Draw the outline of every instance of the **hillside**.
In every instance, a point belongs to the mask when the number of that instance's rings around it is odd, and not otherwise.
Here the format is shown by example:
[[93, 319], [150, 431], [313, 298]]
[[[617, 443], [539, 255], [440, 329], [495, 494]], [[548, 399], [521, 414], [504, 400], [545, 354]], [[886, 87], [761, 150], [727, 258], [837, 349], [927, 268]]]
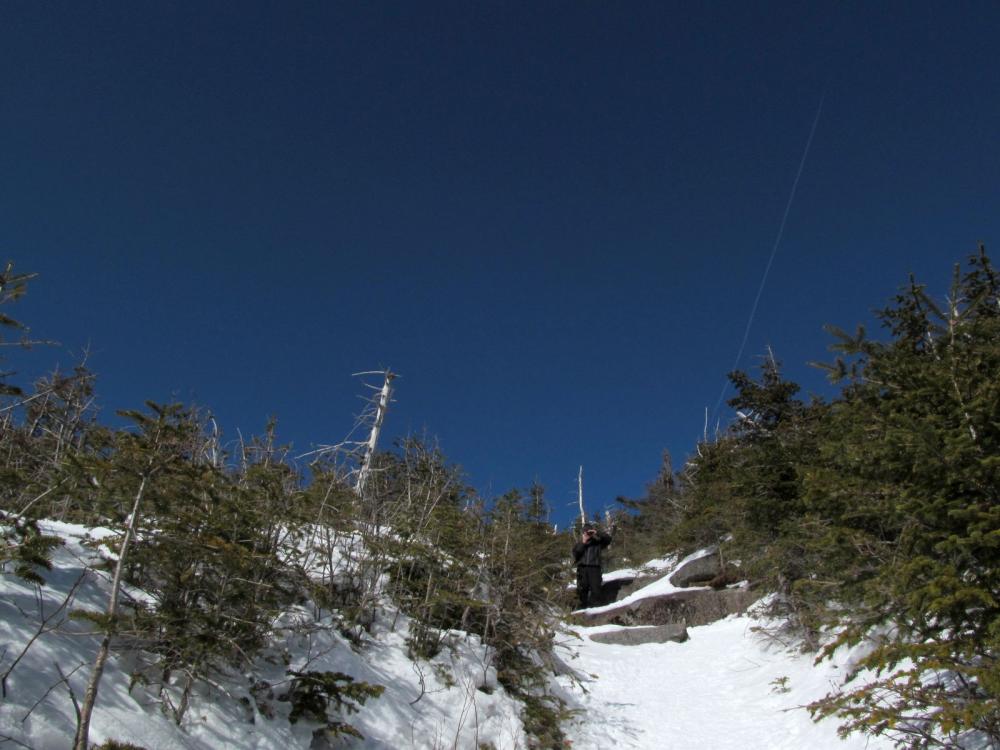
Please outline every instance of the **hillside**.
[[[365, 739], [351, 746], [380, 749], [491, 746], [498, 749], [525, 747], [519, 704], [497, 687], [496, 675], [478, 638], [466, 633], [448, 633], [446, 646], [434, 659], [413, 661], [406, 654], [411, 621], [388, 602], [367, 635], [355, 644], [345, 636], [331, 612], [317, 618], [314, 604], [291, 608], [275, 621], [269, 642], [249, 672], [234, 672], [199, 682], [180, 726], [169, 718], [163, 698], [152, 687], [132, 683], [131, 673], [141, 655], [141, 644], [119, 645], [106, 669], [93, 719], [91, 740], [98, 744], [112, 739], [152, 750], [244, 748], [324, 748], [318, 721], [289, 722], [290, 702], [281, 698], [289, 689], [288, 671], [331, 671], [386, 688], [356, 712], [331, 712], [354, 726]], [[108, 532], [69, 524], [42, 522], [44, 531], [59, 536], [65, 543], [56, 550], [46, 586], [39, 588], [4, 571], [0, 588], [0, 642], [4, 643], [2, 669], [10, 672], [0, 713], [0, 741], [40, 750], [70, 746], [76, 728], [71, 691], [79, 701], [98, 641], [89, 623], [67, 618], [72, 610], [102, 611], [107, 599], [107, 577], [90, 568], [98, 556], [110, 554], [105, 546], [94, 547]], [[141, 599], [145, 593], [132, 589], [128, 596]], [[24, 655], [11, 671], [13, 661]]]
[[[150, 685], [132, 684], [131, 672], [141, 655], [141, 644], [119, 645], [106, 670], [93, 720], [91, 739], [98, 744], [112, 739], [152, 750], [319, 748], [328, 746], [317, 721], [288, 722], [291, 704], [281, 698], [289, 689], [288, 671], [331, 671], [386, 688], [355, 712], [330, 712], [332, 717], [352, 724], [365, 739], [341, 738], [342, 746], [362, 748], [489, 748], [512, 750], [530, 747], [520, 715], [525, 706], [502, 690], [479, 637], [458, 631], [448, 632], [445, 646], [434, 658], [413, 660], [406, 651], [411, 622], [391, 601], [384, 601], [369, 633], [352, 643], [331, 613], [316, 617], [315, 605], [292, 607], [276, 619], [268, 644], [249, 672], [234, 671], [199, 683], [191, 696], [191, 706], [179, 725], [170, 719], [162, 697]], [[813, 668], [812, 657], [755, 632], [767, 623], [749, 615], [689, 629], [688, 642], [629, 646], [601, 644], [590, 640], [593, 634], [622, 629], [618, 626], [571, 627], [560, 637], [555, 653], [562, 673], [551, 686], [578, 715], [568, 723], [565, 745], [580, 748], [778, 748], [812, 747], [817, 750], [890, 747], [856, 737], [844, 744], [837, 739], [835, 722], [812, 723], [802, 706], [819, 697], [845, 674], [849, 654]], [[79, 699], [97, 644], [90, 622], [67, 617], [73, 610], [101, 611], [107, 596], [107, 577], [88, 566], [113, 554], [102, 543], [111, 532], [64, 523], [42, 522], [42, 530], [60, 538], [44, 588], [35, 586], [5, 571], [0, 586], [0, 629], [7, 694], [0, 710], [0, 736], [13, 747], [66, 748], [76, 730], [71, 692]], [[663, 593], [672, 567], [658, 560], [658, 580], [630, 595], [629, 602]], [[149, 594], [129, 588], [128, 597], [139, 600]]]

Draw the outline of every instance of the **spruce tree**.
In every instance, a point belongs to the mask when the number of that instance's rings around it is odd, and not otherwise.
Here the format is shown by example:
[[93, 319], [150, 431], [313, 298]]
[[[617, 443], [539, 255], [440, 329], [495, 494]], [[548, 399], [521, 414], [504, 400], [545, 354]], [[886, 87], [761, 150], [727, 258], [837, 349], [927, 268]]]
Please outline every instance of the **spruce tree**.
[[881, 557], [877, 571], [861, 583], [851, 624], [839, 642], [854, 642], [881, 627], [875, 650], [859, 665], [875, 669], [880, 677], [870, 685], [832, 697], [815, 707], [820, 714], [839, 713], [849, 719], [846, 728], [888, 733], [909, 747], [944, 747], [972, 737], [997, 745], [1000, 741], [1000, 461], [1000, 305], [995, 270], [982, 248], [963, 275], [957, 267], [947, 302], [939, 306], [914, 279], [879, 316], [892, 337], [884, 342], [843, 336], [839, 349], [854, 362], [846, 399], [856, 425], [842, 437], [844, 452], [856, 459], [855, 470], [867, 489], [843, 509], [865, 524], [879, 542], [868, 551]]
[[[50, 557], [52, 550], [60, 544], [57, 538], [41, 533], [37, 523], [43, 506], [39, 503], [61, 483], [54, 478], [60, 464], [42, 457], [43, 450], [31, 436], [31, 431], [19, 417], [35, 399], [25, 396], [20, 387], [10, 382], [12, 372], [3, 370], [0, 374], [0, 452], [3, 458], [0, 468], [0, 568], [12, 564], [16, 575], [39, 586], [45, 583], [43, 572], [51, 568]], [[0, 307], [14, 303], [24, 295], [34, 274], [15, 274], [10, 262], [0, 274]], [[18, 343], [27, 347], [27, 326], [0, 310], [0, 344]], [[17, 342], [7, 342], [4, 337], [9, 334], [18, 334]]]

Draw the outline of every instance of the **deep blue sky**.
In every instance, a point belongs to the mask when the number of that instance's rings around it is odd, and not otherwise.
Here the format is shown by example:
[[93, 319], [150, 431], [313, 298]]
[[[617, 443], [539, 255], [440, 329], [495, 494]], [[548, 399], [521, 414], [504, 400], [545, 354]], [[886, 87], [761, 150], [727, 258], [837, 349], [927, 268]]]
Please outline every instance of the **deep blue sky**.
[[1000, 253], [1000, 4], [983, 3], [358, 2], [23, 2], [0, 6], [0, 253], [40, 276], [16, 314], [61, 348], [8, 353], [24, 378], [90, 350], [105, 412], [175, 398], [208, 406], [229, 436], [259, 430], [273, 413], [281, 436], [303, 450], [344, 436], [358, 407], [356, 371], [388, 366], [403, 374], [386, 427], [390, 436], [427, 431], [484, 493], [542, 481], [561, 521], [571, 514], [578, 465], [584, 464], [588, 507], [597, 511], [618, 495], [638, 496], [669, 448], [678, 463], [690, 452], [732, 366], [822, 94], [826, 103], [741, 364], [751, 368], [768, 343], [807, 392], [824, 390], [823, 376], [804, 363], [827, 357], [824, 322], [852, 327], [889, 298], [911, 270], [943, 292], [952, 266], [983, 241]]

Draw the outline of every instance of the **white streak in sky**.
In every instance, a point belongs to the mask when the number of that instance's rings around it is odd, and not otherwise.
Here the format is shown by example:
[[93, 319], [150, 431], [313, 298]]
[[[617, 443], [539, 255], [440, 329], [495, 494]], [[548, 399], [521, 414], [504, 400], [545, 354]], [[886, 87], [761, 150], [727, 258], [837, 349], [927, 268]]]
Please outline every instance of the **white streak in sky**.
[[[741, 360], [758, 307], [766, 283], [778, 249], [780, 245], [797, 189], [821, 115], [826, 93], [825, 89], [819, 103], [805, 147], [790, 193], [773, 247], [753, 303], [739, 349], [732, 370], [736, 370]], [[727, 380], [723, 386], [713, 412], [713, 422], [717, 415], [728, 385]]]

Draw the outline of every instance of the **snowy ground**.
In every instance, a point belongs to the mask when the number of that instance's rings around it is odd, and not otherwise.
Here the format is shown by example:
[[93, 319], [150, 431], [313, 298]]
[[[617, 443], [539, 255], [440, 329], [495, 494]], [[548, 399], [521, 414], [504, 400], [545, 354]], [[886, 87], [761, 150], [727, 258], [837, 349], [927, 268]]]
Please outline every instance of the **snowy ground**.
[[[893, 746], [887, 739], [854, 735], [843, 741], [837, 736], [835, 720], [814, 723], [803, 707], [839, 686], [850, 667], [852, 652], [838, 652], [833, 660], [814, 666], [814, 655], [804, 654], [763, 635], [758, 629], [767, 623], [751, 616], [733, 616], [710, 625], [688, 628], [688, 642], [630, 646], [595, 643], [588, 635], [621, 628], [613, 625], [573, 628], [580, 638], [571, 638], [559, 646], [558, 654], [577, 674], [557, 678], [566, 696], [583, 714], [567, 733], [575, 750], [595, 750], [615, 747], [630, 750], [834, 750], [887, 750]], [[673, 569], [663, 569], [666, 575], [622, 601], [627, 602], [676, 590], [666, 578]]]
[[[201, 684], [180, 728], [160, 710], [161, 700], [139, 684], [129, 689], [132, 654], [117, 653], [110, 659], [101, 684], [90, 735], [93, 744], [113, 739], [153, 750], [286, 750], [310, 747], [315, 724], [287, 722], [289, 704], [279, 700], [288, 669], [344, 672], [359, 680], [385, 686], [385, 693], [345, 719], [362, 732], [365, 740], [344, 742], [343, 746], [371, 750], [477, 748], [483, 742], [499, 750], [523, 750], [525, 743], [520, 714], [522, 706], [497, 687], [495, 670], [484, 665], [486, 654], [477, 637], [458, 632], [448, 633], [448, 645], [432, 660], [413, 663], [405, 652], [409, 621], [389, 606], [374, 625], [372, 638], [360, 649], [354, 648], [340, 633], [327, 614], [317, 619], [308, 607], [286, 613], [275, 625], [273, 643], [251, 672], [216, 675], [210, 684]], [[66, 619], [71, 608], [100, 612], [107, 605], [107, 575], [88, 569], [98, 555], [110, 556], [108, 548], [96, 549], [93, 543], [111, 532], [44, 521], [42, 530], [63, 537], [65, 544], [54, 552], [52, 571], [45, 574], [48, 584], [39, 588], [18, 579], [8, 570], [0, 573], [0, 675], [14, 667], [6, 680], [6, 695], [0, 702], [0, 747], [61, 750], [72, 745], [76, 719], [64, 676], [79, 700], [98, 644], [89, 624]], [[254, 692], [249, 688], [263, 680], [269, 687]]]
[[[140, 684], [129, 690], [131, 655], [119, 652], [108, 663], [94, 716], [91, 739], [96, 744], [112, 738], [152, 750], [309, 749], [315, 725], [287, 722], [288, 704], [277, 700], [288, 668], [339, 671], [386, 687], [384, 694], [346, 718], [366, 736], [343, 746], [373, 750], [476, 750], [480, 745], [497, 750], [525, 750], [527, 744], [520, 717], [521, 706], [496, 685], [495, 670], [485, 666], [486, 653], [476, 637], [457, 632], [449, 634], [450, 645], [431, 661], [413, 662], [406, 655], [407, 619], [387, 604], [363, 649], [351, 646], [326, 615], [317, 619], [308, 607], [289, 612], [275, 623], [273, 644], [251, 673], [221, 675], [199, 688], [180, 728], [161, 711], [159, 698]], [[883, 750], [891, 746], [886, 740], [855, 737], [840, 742], [833, 722], [814, 724], [802, 706], [828, 692], [848, 672], [847, 658], [813, 667], [812, 659], [753, 633], [758, 621], [750, 617], [732, 617], [715, 624], [689, 629], [690, 640], [683, 644], [609, 645], [591, 642], [589, 634], [617, 627], [579, 628], [558, 647], [558, 656], [576, 673], [555, 678], [556, 687], [580, 716], [567, 731], [573, 750], [620, 748], [627, 750], [801, 750]], [[66, 540], [55, 553], [48, 585], [40, 589], [17, 579], [9, 570], [0, 573], [0, 675], [10, 670], [0, 708], [0, 747], [61, 750], [71, 744], [75, 722], [67, 685], [80, 697], [97, 644], [86, 622], [66, 620], [69, 609], [102, 610], [107, 600], [107, 576], [88, 569], [96, 557], [113, 554], [98, 542], [111, 532], [48, 522], [42, 528]], [[674, 589], [665, 578], [675, 568], [673, 559], [644, 567], [660, 578], [628, 598], [632, 600]], [[250, 691], [251, 684], [267, 682], [274, 694]]]

